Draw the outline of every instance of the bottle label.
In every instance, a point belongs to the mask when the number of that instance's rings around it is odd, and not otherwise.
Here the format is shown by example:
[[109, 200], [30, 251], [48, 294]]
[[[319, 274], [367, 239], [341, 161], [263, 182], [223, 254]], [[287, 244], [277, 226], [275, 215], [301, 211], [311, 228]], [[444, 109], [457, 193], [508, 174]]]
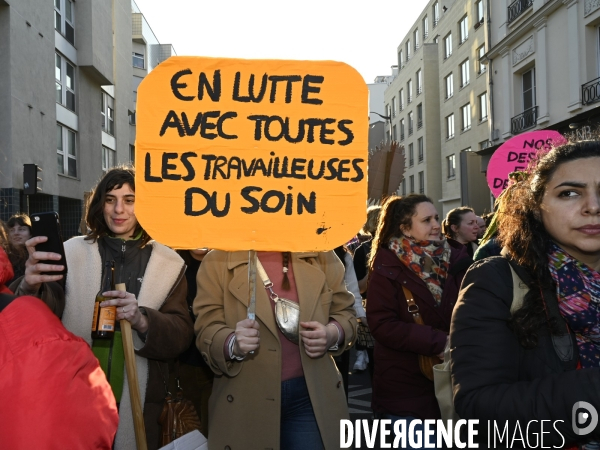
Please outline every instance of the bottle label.
[[95, 332], [97, 329], [97, 323], [99, 307], [99, 302], [95, 302], [94, 307], [93, 319], [92, 326], [92, 332]]
[[100, 313], [100, 317], [98, 321], [98, 331], [115, 331], [116, 310], [116, 306], [111, 306], [109, 307], [100, 308], [99, 315]]

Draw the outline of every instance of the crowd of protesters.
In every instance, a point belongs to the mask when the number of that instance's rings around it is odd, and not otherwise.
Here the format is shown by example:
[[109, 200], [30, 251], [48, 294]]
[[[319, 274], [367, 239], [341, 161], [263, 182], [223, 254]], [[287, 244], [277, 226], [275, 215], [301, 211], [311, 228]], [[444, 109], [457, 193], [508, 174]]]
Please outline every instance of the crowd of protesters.
[[[355, 372], [369, 368], [372, 384], [372, 408], [375, 418], [416, 423], [415, 430], [422, 430], [422, 420], [441, 418], [431, 368], [450, 353], [455, 412], [462, 418], [526, 424], [535, 419], [532, 430], [547, 433], [544, 443], [559, 448], [599, 448], [600, 432], [598, 425], [583, 437], [577, 431], [572, 406], [581, 401], [600, 409], [600, 140], [564, 144], [541, 155], [526, 172], [518, 174], [496, 202], [495, 211], [480, 218], [468, 205], [453, 209], [441, 220], [433, 200], [425, 195], [391, 196], [368, 210], [364, 228], [346, 244], [330, 252], [258, 252], [256, 319], [248, 319], [248, 252], [226, 252], [204, 248], [174, 251], [151, 239], [135, 218], [135, 170], [124, 166], [108, 170], [91, 193], [86, 212], [87, 234], [64, 242], [68, 275], [61, 275], [60, 255], [35, 250], [47, 238], [33, 235], [28, 215], [16, 215], [0, 226], [0, 331], [14, 337], [0, 340], [0, 395], [17, 406], [21, 401], [15, 388], [16, 376], [34, 390], [37, 382], [51, 390], [38, 393], [40, 408], [0, 417], [0, 441], [14, 448], [42, 448], [53, 428], [58, 448], [135, 449], [135, 431], [118, 322], [125, 319], [132, 327], [148, 449], [157, 449], [166, 442], [160, 418], [166, 396], [175, 382], [191, 400], [200, 419], [196, 427], [208, 438], [209, 449], [334, 449], [340, 447], [340, 420], [349, 418], [347, 398], [350, 349], [357, 340], [357, 323], [369, 330], [375, 344], [355, 351]], [[125, 283], [126, 290], [106, 291], [103, 306], [117, 306], [117, 332], [111, 340], [93, 340], [89, 331], [95, 299], [109, 261], [114, 261], [117, 281]], [[60, 406], [57, 412], [75, 424], [69, 431], [42, 410], [44, 400]], [[31, 366], [37, 360], [53, 377], [43, 381]], [[35, 421], [41, 431], [24, 437], [23, 430]], [[5, 355], [19, 345], [21, 357], [10, 362]], [[555, 421], [555, 429], [541, 429], [544, 420]], [[298, 316], [294, 327], [281, 322]], [[54, 388], [58, 401], [46, 400]], [[32, 341], [34, 323], [40, 339]]]

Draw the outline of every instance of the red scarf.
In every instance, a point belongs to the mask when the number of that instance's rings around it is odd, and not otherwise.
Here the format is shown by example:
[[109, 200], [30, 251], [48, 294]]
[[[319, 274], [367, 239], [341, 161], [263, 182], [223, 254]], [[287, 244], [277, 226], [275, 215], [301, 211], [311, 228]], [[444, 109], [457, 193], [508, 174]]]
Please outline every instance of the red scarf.
[[399, 258], [403, 263], [423, 280], [432, 294], [437, 304], [440, 304], [443, 290], [448, 271], [451, 249], [446, 239], [438, 241], [427, 240], [423, 241], [418, 241], [404, 237], [399, 238], [392, 238], [389, 242], [389, 248], [396, 253]]

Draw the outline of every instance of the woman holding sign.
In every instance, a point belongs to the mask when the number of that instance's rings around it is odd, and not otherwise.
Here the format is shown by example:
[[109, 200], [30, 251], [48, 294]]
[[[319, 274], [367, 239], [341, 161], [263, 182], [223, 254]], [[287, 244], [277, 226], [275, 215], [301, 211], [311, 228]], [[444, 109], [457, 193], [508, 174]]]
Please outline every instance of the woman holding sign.
[[[452, 321], [451, 334], [454, 405], [461, 418], [495, 420], [502, 424], [508, 422], [508, 435], [512, 437], [517, 426], [527, 427], [530, 442], [541, 435], [540, 447], [568, 448], [573, 445], [600, 439], [600, 428], [596, 426], [600, 402], [600, 140], [561, 145], [542, 157], [529, 175], [511, 187], [510, 200], [503, 203], [498, 227], [504, 255], [478, 261], [467, 272]], [[588, 413], [588, 422], [577, 419], [585, 417], [581, 413]]]
[[[447, 342], [451, 315], [466, 268], [462, 261], [471, 261], [463, 245], [450, 242], [442, 237], [437, 211], [431, 200], [424, 195], [412, 194], [406, 197], [390, 196], [382, 207], [378, 228], [373, 242], [370, 263], [371, 272], [368, 289], [367, 317], [370, 330], [376, 341], [374, 350], [375, 368], [373, 383], [372, 409], [384, 419], [404, 421], [407, 430], [412, 421], [441, 418], [434, 390], [431, 368], [435, 358], [442, 358]], [[423, 431], [423, 423], [416, 422], [415, 429]]]
[[137, 357], [137, 369], [143, 406], [148, 449], [156, 449], [159, 445], [160, 431], [157, 421], [162, 410], [165, 394], [163, 379], [168, 379], [167, 359], [176, 357], [186, 349], [193, 338], [192, 323], [186, 303], [187, 284], [184, 275], [185, 266], [182, 259], [172, 250], [152, 240], [137, 221], [135, 214], [135, 184], [133, 168], [114, 168], [107, 172], [93, 191], [87, 208], [86, 221], [89, 231], [89, 235], [70, 239], [64, 245], [68, 269], [64, 291], [51, 291], [46, 284], [62, 279], [62, 275], [51, 274], [64, 268], [59, 265], [48, 264], [39, 261], [61, 259], [59, 254], [36, 251], [35, 246], [46, 241], [47, 237], [35, 237], [27, 241], [29, 256], [25, 275], [18, 288], [18, 295], [33, 295], [41, 297], [52, 309], [55, 303], [64, 303], [63, 323], [67, 329], [87, 341], [98, 358], [110, 382], [119, 406], [120, 419], [114, 448], [128, 450], [136, 447], [128, 383], [124, 373], [124, 356], [118, 329], [110, 339], [91, 339], [91, 330], [95, 298], [102, 285], [104, 264], [113, 260], [115, 268], [115, 281], [126, 283], [127, 291], [109, 291], [101, 294], [107, 298], [100, 307], [116, 307], [116, 321], [125, 320], [130, 321]]
[[[338, 449], [340, 444], [340, 419], [349, 419], [342, 378], [332, 358], [347, 349], [355, 338], [356, 322], [353, 297], [345, 288], [343, 266], [333, 252], [288, 253], [258, 252], [258, 274], [256, 278], [256, 320], [247, 319], [248, 303], [248, 251], [226, 252], [213, 250], [204, 259], [197, 277], [198, 292], [194, 304], [194, 313], [198, 318], [195, 325], [198, 348], [216, 375], [210, 400], [209, 448], [267, 448], [288, 450], [303, 449]], [[288, 301], [287, 316], [278, 315], [275, 301], [279, 302]], [[293, 310], [299, 306], [299, 320], [295, 324]]]

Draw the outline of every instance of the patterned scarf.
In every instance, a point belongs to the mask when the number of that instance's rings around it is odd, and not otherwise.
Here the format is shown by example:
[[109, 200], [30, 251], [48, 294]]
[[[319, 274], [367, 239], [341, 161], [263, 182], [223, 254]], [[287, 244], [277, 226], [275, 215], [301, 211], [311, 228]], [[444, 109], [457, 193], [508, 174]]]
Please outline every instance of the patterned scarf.
[[404, 237], [399, 238], [392, 238], [389, 242], [389, 248], [396, 253], [401, 262], [409, 268], [423, 280], [432, 294], [437, 304], [440, 304], [442, 296], [443, 289], [447, 275], [451, 251], [449, 244], [445, 239], [438, 241], [427, 240], [423, 241], [418, 241]]
[[552, 244], [549, 255], [549, 268], [553, 278], [556, 283], [560, 309], [561, 313], [576, 336], [580, 357], [580, 363], [583, 368], [592, 367], [600, 367], [600, 274], [571, 256], [555, 244]]

